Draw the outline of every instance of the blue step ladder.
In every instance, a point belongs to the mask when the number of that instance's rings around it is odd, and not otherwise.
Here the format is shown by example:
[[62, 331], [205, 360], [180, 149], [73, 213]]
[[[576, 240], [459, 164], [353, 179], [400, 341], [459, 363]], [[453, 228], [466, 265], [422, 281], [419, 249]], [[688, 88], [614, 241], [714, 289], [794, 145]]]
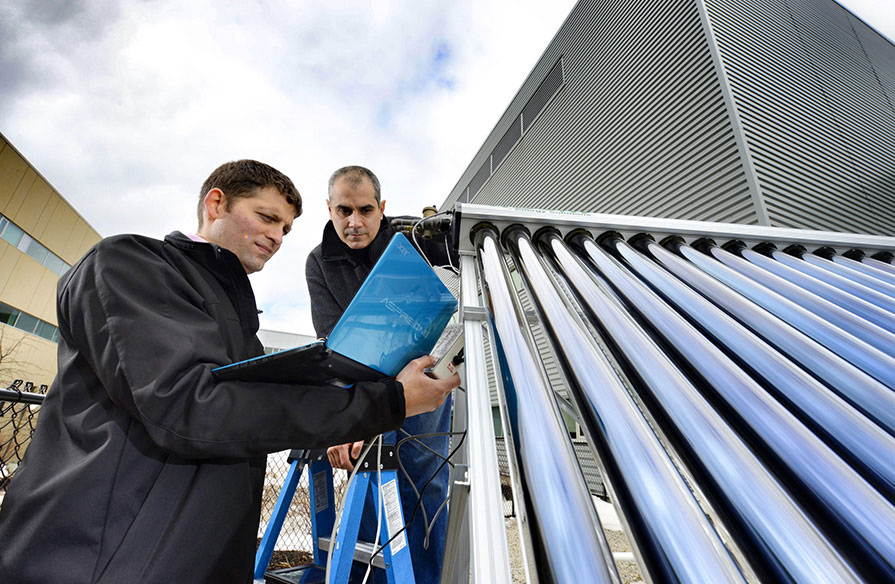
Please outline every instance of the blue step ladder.
[[[383, 502], [380, 535], [380, 546], [389, 541], [391, 534], [399, 534], [373, 558], [373, 566], [384, 569], [388, 584], [415, 584], [409, 548], [404, 528], [404, 520], [397, 478], [397, 460], [394, 445], [383, 445], [380, 457], [381, 472], [376, 472], [377, 448], [370, 448], [365, 458], [355, 463], [358, 470], [346, 493], [330, 569], [330, 584], [347, 584], [354, 560], [367, 565], [374, 550], [373, 543], [358, 541], [358, 534], [368, 490], [372, 492], [375, 509], [379, 510], [381, 489]], [[335, 501], [332, 468], [322, 450], [294, 450], [290, 455], [290, 467], [255, 557], [254, 582], [264, 582], [270, 560], [304, 468], [308, 466], [314, 566], [320, 571], [325, 569], [335, 517]], [[292, 582], [284, 575], [276, 581]], [[300, 581], [310, 581], [306, 575]], [[373, 582], [372, 574], [367, 582]]]

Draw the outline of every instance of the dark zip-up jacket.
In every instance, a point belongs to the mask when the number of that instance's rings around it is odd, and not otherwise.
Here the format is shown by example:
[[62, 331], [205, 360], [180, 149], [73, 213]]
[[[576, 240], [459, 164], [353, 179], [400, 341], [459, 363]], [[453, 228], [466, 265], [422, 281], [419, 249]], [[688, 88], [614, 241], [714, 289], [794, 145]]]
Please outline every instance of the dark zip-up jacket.
[[350, 390], [328, 387], [215, 381], [211, 369], [260, 354], [257, 312], [251, 285], [237, 257], [225, 249], [172, 233], [164, 242], [131, 234], [101, 240], [58, 284], [59, 355], [57, 376], [40, 411], [36, 432], [0, 509], [0, 583], [121, 583], [250, 582], [257, 535], [266, 453], [294, 447], [317, 448], [362, 439], [399, 426], [404, 418], [403, 391], [395, 380], [357, 384]]
[[[378, 233], [367, 247], [361, 250], [352, 250], [339, 237], [331, 220], [325, 225], [321, 243], [311, 251], [306, 262], [306, 278], [311, 300], [312, 321], [318, 338], [328, 336], [397, 231], [391, 224], [393, 218], [383, 216]], [[445, 246], [444, 238], [429, 240], [408, 237], [410, 241], [424, 257], [438, 265], [446, 265], [450, 263]]]
[[364, 257], [350, 249], [339, 237], [331, 220], [326, 224], [321, 244], [311, 251], [306, 262], [306, 277], [311, 303], [312, 322], [318, 337], [325, 337], [329, 334], [372, 269], [372, 267], [385, 250], [395, 232], [388, 218], [383, 217], [377, 234], [372, 242], [363, 250], [368, 253]]

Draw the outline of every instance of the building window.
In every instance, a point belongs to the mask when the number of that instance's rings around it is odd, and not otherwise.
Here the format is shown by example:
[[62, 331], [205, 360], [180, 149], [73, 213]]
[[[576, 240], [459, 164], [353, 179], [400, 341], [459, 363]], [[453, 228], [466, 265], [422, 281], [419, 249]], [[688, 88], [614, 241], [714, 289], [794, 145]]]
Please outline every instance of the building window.
[[0, 232], [0, 236], [11, 245], [18, 248], [21, 241], [25, 234], [23, 230], [16, 225], [4, 218], [4, 223]]
[[54, 342], [58, 342], [58, 327], [4, 303], [0, 302], [0, 323], [6, 324]]
[[22, 312], [20, 312], [14, 326], [26, 332], [33, 334], [35, 328], [39, 321], [39, 319], [29, 314]]
[[60, 275], [66, 272], [69, 266], [62, 260], [54, 254], [50, 253], [44, 262], [43, 262], [45, 266], [53, 272]]
[[0, 323], [7, 324], [13, 326], [19, 314], [19, 311], [3, 303], [0, 303]]
[[22, 251], [43, 265], [50, 252], [48, 249], [35, 240], [26, 235], [30, 241], [28, 247]]
[[58, 328], [50, 323], [40, 320], [39, 320], [35, 328], [34, 333], [36, 335], [51, 341], [55, 342], [58, 335]]
[[50, 270], [58, 275], [64, 274], [71, 266], [7, 218], [0, 214], [0, 237]]

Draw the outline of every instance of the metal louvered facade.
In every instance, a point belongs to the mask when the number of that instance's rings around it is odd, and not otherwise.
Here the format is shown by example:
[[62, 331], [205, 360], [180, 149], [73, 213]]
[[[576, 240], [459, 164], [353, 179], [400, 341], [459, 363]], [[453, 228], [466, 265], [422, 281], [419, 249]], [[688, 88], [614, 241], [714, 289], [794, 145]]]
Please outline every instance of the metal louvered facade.
[[881, 77], [895, 75], [895, 48], [869, 27], [831, 0], [759, 0], [747, 3], [728, 0], [711, 0], [706, 6], [760, 186], [772, 225], [885, 234], [895, 233], [895, 94], [881, 82]]
[[666, 2], [580, 0], [566, 20], [443, 205], [466, 203], [808, 228], [874, 234], [893, 233], [895, 225], [895, 45], [831, 0], [670, 0]]

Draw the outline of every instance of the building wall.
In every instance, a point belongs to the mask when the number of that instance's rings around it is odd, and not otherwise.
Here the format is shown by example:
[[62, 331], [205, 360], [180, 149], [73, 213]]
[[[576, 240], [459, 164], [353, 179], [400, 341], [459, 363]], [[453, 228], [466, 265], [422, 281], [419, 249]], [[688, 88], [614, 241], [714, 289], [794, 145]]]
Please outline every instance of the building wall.
[[[56, 371], [56, 355], [55, 328], [57, 324], [55, 304], [56, 285], [61, 274], [99, 240], [100, 236], [4, 137], [0, 135], [0, 253], [0, 312], [4, 317], [0, 329], [0, 346], [4, 353], [13, 349], [0, 363], [0, 386], [5, 387], [14, 379], [24, 379], [38, 385], [51, 383]], [[16, 324], [6, 324], [10, 316]]]
[[478, 192], [471, 192], [468, 201], [485, 204], [752, 223], [758, 222], [743, 162], [697, 3], [693, 0], [667, 2], [583, 0], [577, 4], [446, 202], [462, 201], [465, 187], [533, 94], [552, 66], [562, 59], [565, 82]]
[[890, 235], [895, 230], [895, 46], [839, 5], [829, 0], [753, 0], [747, 3], [731, 0], [706, 0], [707, 10], [749, 148], [771, 225]]
[[265, 354], [276, 352], [308, 344], [316, 340], [314, 336], [264, 329], [259, 329], [257, 335], [263, 346]]
[[[443, 204], [449, 206], [458, 201], [506, 206], [801, 227], [867, 233], [891, 233], [895, 222], [895, 109], [895, 46], [831, 0], [671, 0], [661, 3], [648, 1], [580, 0]], [[545, 102], [538, 90], [548, 84], [555, 64], [562, 63], [562, 82], [532, 120], [525, 119], [526, 106]]]

